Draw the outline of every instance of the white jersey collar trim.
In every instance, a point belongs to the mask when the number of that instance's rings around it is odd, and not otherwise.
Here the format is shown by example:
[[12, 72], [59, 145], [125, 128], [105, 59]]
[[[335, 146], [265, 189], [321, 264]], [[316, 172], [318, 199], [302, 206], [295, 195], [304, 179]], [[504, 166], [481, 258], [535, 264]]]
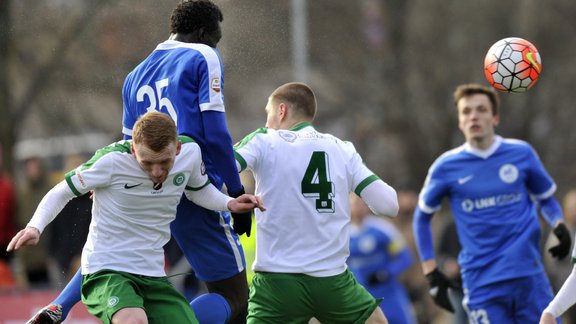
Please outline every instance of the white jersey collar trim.
[[197, 49], [200, 47], [212, 48], [209, 46], [204, 44], [198, 43], [188, 43], [169, 39], [157, 45], [156, 50], [165, 50], [177, 48], [188, 48]]
[[471, 146], [468, 142], [464, 144], [464, 149], [465, 151], [482, 158], [486, 159], [492, 155], [500, 146], [501, 145], [503, 140], [501, 136], [495, 134], [494, 141], [492, 144], [488, 149], [484, 150], [479, 149]]

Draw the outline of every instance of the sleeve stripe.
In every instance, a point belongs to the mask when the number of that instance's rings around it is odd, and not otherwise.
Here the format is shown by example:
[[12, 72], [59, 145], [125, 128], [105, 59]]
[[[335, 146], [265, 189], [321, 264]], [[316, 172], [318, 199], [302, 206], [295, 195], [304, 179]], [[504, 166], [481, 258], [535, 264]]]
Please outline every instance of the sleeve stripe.
[[247, 162], [245, 160], [240, 154], [235, 151], [234, 154], [234, 155], [236, 159], [240, 165], [240, 169], [239, 172], [243, 171], [245, 170], [247, 166]]
[[126, 128], [127, 127], [122, 127], [122, 132], [123, 134], [128, 136], [132, 136], [132, 129]]
[[211, 180], [207, 180], [206, 183], [201, 186], [197, 188], [195, 188], [187, 186], [184, 188], [187, 190], [194, 191], [198, 191], [212, 183], [209, 181]]
[[418, 207], [424, 212], [429, 214], [433, 214], [440, 209], [441, 206], [433, 207], [426, 205], [421, 199], [418, 204]]
[[553, 195], [557, 188], [555, 183], [553, 185], [550, 189], [543, 193], [536, 195], [534, 195], [535, 198], [539, 200], [543, 200], [548, 198]]
[[75, 187], [72, 181], [70, 176], [67, 175], [65, 178], [66, 181], [72, 192], [77, 196], [82, 196], [83, 194], [78, 191]]
[[362, 181], [361, 182], [356, 188], [354, 191], [359, 197], [360, 195], [360, 194], [364, 188], [365, 188], [371, 183], [380, 179], [379, 177], [375, 175], [371, 175]]

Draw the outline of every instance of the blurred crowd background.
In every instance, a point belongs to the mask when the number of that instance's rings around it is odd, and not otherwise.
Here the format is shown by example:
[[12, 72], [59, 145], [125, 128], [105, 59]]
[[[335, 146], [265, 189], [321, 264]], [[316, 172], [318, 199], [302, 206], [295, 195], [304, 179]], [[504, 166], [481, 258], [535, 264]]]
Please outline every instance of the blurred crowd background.
[[[574, 224], [576, 175], [573, 165], [576, 160], [575, 99], [576, 64], [572, 65], [576, 48], [576, 3], [571, 0], [490, 0], [472, 1], [450, 0], [278, 0], [214, 0], [224, 12], [223, 37], [218, 46], [225, 68], [224, 90], [228, 125], [235, 141], [265, 123], [264, 107], [269, 93], [283, 82], [304, 81], [317, 93], [319, 107], [316, 128], [353, 142], [368, 166], [399, 192], [402, 213], [393, 221], [414, 253], [411, 226], [412, 212], [428, 167], [438, 155], [464, 141], [457, 127], [452, 92], [458, 84], [473, 82], [487, 84], [483, 72], [484, 54], [493, 43], [504, 37], [522, 37], [532, 42], [542, 55], [543, 73], [534, 88], [524, 94], [502, 94], [502, 123], [497, 130], [501, 135], [531, 142], [558, 185], [557, 199], [566, 199], [565, 212], [569, 223]], [[121, 88], [126, 74], [168, 36], [169, 16], [177, 1], [137, 0], [77, 0], [1, 0], [0, 5], [0, 203], [0, 243], [5, 244], [15, 230], [25, 225], [43, 195], [69, 170], [88, 158], [95, 149], [121, 138]], [[80, 196], [48, 228], [39, 246], [11, 255], [1, 252], [0, 289], [62, 289], [71, 271], [75, 272], [89, 221], [90, 199]], [[439, 322], [448, 315], [432, 304], [415, 254], [413, 265], [400, 278], [408, 289], [419, 324]], [[444, 217], [434, 217], [437, 239], [447, 238], [445, 269], [453, 269], [455, 234], [441, 234], [451, 229], [448, 208]], [[553, 283], [560, 284], [572, 266], [567, 261], [548, 267]], [[178, 264], [178, 252], [167, 254], [171, 265]], [[544, 227], [543, 247], [549, 230]]]

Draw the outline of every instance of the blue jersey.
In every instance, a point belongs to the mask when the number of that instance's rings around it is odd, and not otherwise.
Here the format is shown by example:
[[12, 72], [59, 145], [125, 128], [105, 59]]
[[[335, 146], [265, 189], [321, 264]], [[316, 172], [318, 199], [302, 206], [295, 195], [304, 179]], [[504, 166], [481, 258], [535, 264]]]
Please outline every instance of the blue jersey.
[[[125, 138], [130, 138], [133, 126], [140, 115], [155, 110], [170, 115], [176, 123], [179, 134], [191, 137], [199, 145], [208, 177], [213, 185], [220, 189], [225, 182], [229, 194], [237, 194], [242, 190], [242, 186], [234, 157], [232, 141], [226, 125], [223, 93], [223, 69], [219, 55], [216, 49], [203, 44], [167, 40], [161, 44], [126, 77], [123, 89], [123, 133]], [[171, 232], [200, 280], [210, 282], [226, 279], [238, 274], [245, 269], [244, 257], [237, 235], [230, 226], [230, 214], [226, 212], [220, 213], [202, 208], [183, 197], [178, 207], [176, 219], [171, 223]]]
[[[551, 197], [556, 189], [556, 185], [544, 168], [536, 153], [528, 143], [517, 140], [506, 139], [496, 136], [494, 144], [487, 151], [480, 151], [465, 144], [442, 155], [432, 165], [420, 196], [418, 208], [424, 213], [432, 214], [440, 208], [443, 198], [448, 197], [462, 247], [459, 258], [465, 288], [471, 289], [504, 280], [532, 275], [543, 271], [541, 255], [539, 249], [540, 229], [535, 206], [536, 201]], [[429, 247], [420, 245], [419, 249], [423, 260], [427, 260], [433, 253]]]
[[[350, 255], [347, 261], [349, 268], [353, 273], [359, 283], [363, 285], [375, 298], [384, 298], [380, 305], [390, 323], [415, 323], [410, 306], [410, 300], [405, 289], [396, 278], [411, 265], [413, 260], [411, 253], [402, 236], [392, 223], [376, 216], [370, 216], [359, 226], [352, 223], [350, 239]], [[380, 278], [377, 282], [369, 279], [377, 273]]]
[[[187, 43], [171, 40], [167, 40], [157, 46], [155, 50], [128, 75], [125, 81], [123, 89], [123, 133], [126, 138], [131, 138], [132, 128], [139, 116], [148, 111], [154, 110], [169, 114], [176, 123], [179, 134], [191, 137], [201, 148], [205, 165], [212, 183], [220, 189], [222, 182], [215, 170], [214, 164], [219, 162], [212, 155], [207, 153], [207, 137], [202, 112], [209, 111], [224, 112], [224, 104], [222, 90], [224, 85], [222, 64], [216, 49], [203, 44]], [[231, 148], [229, 156], [233, 159]]]

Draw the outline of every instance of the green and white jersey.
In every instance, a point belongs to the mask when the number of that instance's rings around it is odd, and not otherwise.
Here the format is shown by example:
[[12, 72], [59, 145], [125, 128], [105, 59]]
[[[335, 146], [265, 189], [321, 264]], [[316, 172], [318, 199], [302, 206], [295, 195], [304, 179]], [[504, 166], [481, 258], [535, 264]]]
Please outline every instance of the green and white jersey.
[[302, 273], [319, 277], [330, 276], [342, 273], [346, 268], [346, 260], [349, 254], [350, 209], [349, 204], [349, 193], [353, 191], [359, 193], [369, 184], [379, 179], [363, 163], [352, 143], [343, 141], [331, 135], [317, 132], [310, 123], [301, 123], [289, 130], [276, 130], [261, 128], [246, 137], [235, 146], [236, 158], [241, 170], [249, 169], [253, 172], [255, 179], [256, 194], [261, 196], [267, 209], [264, 213], [255, 208], [257, 229], [256, 255], [253, 267], [255, 271], [294, 273]]
[[185, 189], [198, 190], [210, 183], [205, 173], [199, 146], [188, 137], [179, 137], [183, 143], [180, 153], [176, 157], [174, 165], [164, 183], [155, 186], [130, 152], [130, 141], [117, 142], [97, 151], [90, 160], [66, 174], [65, 179], [72, 191], [78, 196], [93, 190], [94, 197], [89, 235], [82, 252], [82, 274], [90, 274], [102, 269], [108, 269], [155, 277], [165, 276], [163, 247], [170, 238], [170, 224], [175, 217], [177, 206]]

